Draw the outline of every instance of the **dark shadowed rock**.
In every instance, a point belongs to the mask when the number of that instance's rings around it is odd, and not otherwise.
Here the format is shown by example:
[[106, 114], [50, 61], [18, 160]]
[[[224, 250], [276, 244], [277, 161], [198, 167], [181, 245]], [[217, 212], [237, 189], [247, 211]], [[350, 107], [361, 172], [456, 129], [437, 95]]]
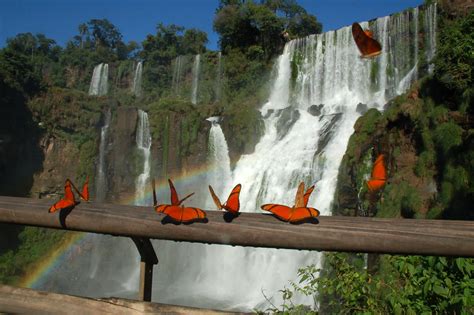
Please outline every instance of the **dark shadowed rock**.
[[357, 103], [356, 112], [357, 112], [363, 115], [364, 114], [367, 112], [368, 108], [368, 106], [366, 104], [360, 103], [358, 105]]
[[323, 117], [332, 116], [330, 120], [327, 122], [325, 124], [322, 128], [318, 142], [317, 151], [316, 149], [315, 155], [318, 155], [325, 148], [332, 137], [334, 133], [338, 123], [342, 117], [342, 113], [335, 113], [335, 114], [320, 116], [320, 121]]
[[281, 111], [280, 115], [278, 119], [277, 127], [277, 131], [278, 139], [280, 139], [284, 137], [295, 123], [299, 119], [300, 115], [299, 111], [291, 107], [287, 107]]
[[136, 151], [136, 142], [135, 138], [138, 116], [137, 109], [129, 107], [118, 107], [116, 112], [113, 116], [110, 126], [109, 141], [108, 147], [111, 148], [106, 157], [106, 163], [107, 167], [106, 174], [110, 184], [106, 195], [108, 200], [118, 201], [121, 196], [128, 196], [135, 191], [135, 183], [137, 172], [135, 165]]
[[319, 104], [321, 105], [312, 105], [307, 109], [308, 113], [309, 113], [314, 116], [320, 116], [321, 114], [322, 109], [324, 106], [324, 104]]

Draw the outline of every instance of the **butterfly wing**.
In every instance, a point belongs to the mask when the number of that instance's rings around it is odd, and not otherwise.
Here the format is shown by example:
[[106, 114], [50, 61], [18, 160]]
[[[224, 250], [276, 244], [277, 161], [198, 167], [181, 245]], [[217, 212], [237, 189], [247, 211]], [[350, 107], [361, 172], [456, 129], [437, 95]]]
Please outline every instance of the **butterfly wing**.
[[67, 208], [74, 207], [76, 204], [74, 195], [72, 189], [72, 184], [71, 182], [68, 178], [65, 182], [64, 191], [65, 189], [65, 197], [54, 204], [49, 208], [49, 212], [51, 213]]
[[81, 194], [81, 198], [86, 201], [89, 201], [89, 191], [88, 186], [89, 182], [89, 178], [87, 175], [86, 180], [83, 186]]
[[75, 198], [74, 194], [72, 190], [72, 184], [70, 180], [68, 178], [65, 183], [64, 189], [65, 193], [65, 198], [63, 199], [70, 200], [74, 203], [75, 203]]
[[212, 198], [216, 206], [219, 210], [223, 208], [223, 207], [219, 199], [215, 193], [211, 185], [209, 185], [209, 190]]
[[368, 180], [367, 183], [369, 191], [374, 192], [380, 190], [385, 184], [385, 180]]
[[304, 189], [305, 187], [304, 182], [301, 182], [298, 187], [295, 199], [295, 206], [293, 207], [304, 207]]
[[382, 154], [380, 154], [377, 158], [374, 164], [372, 172], [372, 179], [382, 180], [386, 180], [386, 169], [384, 159], [384, 155]]
[[313, 191], [315, 187], [314, 185], [307, 189], [307, 190], [304, 195], [304, 207], [306, 207], [308, 203], [310, 196]]
[[49, 213], [51, 213], [62, 210], [62, 209], [71, 208], [75, 206], [77, 204], [73, 201], [68, 199], [61, 199], [50, 207], [49, 209]]
[[352, 34], [355, 42], [358, 48], [362, 55], [362, 57], [367, 58], [374, 57], [380, 54], [382, 50], [380, 43], [376, 40], [369, 36], [367, 34], [358, 23], [353, 23], [352, 28]]
[[320, 213], [318, 209], [307, 207], [297, 207], [299, 208], [294, 208], [292, 209], [292, 213], [288, 221], [292, 223], [294, 223], [302, 221], [306, 219], [318, 217]]
[[241, 184], [239, 184], [234, 187], [229, 196], [224, 206], [225, 209], [230, 212], [234, 214], [237, 214], [240, 208], [240, 204], [239, 197], [241, 189]]
[[279, 218], [284, 221], [289, 221], [291, 217], [292, 213], [292, 208], [284, 205], [274, 204], [265, 204], [261, 206], [261, 209], [268, 211], [272, 213]]
[[385, 185], [386, 181], [386, 169], [384, 159], [384, 155], [380, 154], [377, 158], [374, 164], [371, 176], [371, 178], [367, 183], [369, 191], [374, 192], [374, 191], [378, 191], [380, 189]]
[[197, 220], [202, 219], [206, 217], [206, 215], [204, 211], [198, 208], [186, 207], [177, 206], [173, 205], [160, 205], [155, 208], [157, 212], [164, 213], [174, 221], [179, 223], [182, 222], [191, 222]]
[[171, 205], [179, 205], [180, 203], [178, 195], [176, 190], [171, 179], [168, 179], [170, 189], [171, 197]]
[[182, 211], [181, 220], [183, 222], [190, 222], [203, 219], [207, 216], [206, 215], [204, 211], [198, 208], [190, 207], [181, 207]]

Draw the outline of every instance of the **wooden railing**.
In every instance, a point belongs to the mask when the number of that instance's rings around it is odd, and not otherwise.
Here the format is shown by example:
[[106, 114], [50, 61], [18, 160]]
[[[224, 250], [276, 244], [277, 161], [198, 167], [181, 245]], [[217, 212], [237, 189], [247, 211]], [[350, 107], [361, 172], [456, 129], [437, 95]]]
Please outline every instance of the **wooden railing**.
[[355, 217], [322, 216], [312, 222], [295, 225], [280, 221], [270, 214], [250, 213], [242, 213], [231, 221], [220, 211], [207, 211], [207, 222], [197, 222], [190, 224], [175, 224], [166, 219], [164, 215], [156, 213], [152, 207], [145, 207], [97, 203], [81, 203], [71, 211], [62, 211], [52, 214], [47, 212], [52, 200], [45, 200], [0, 196], [0, 222], [113, 235], [131, 237], [136, 246], [141, 257], [140, 272], [139, 300], [151, 301], [152, 291], [153, 267], [159, 260], [149, 239], [158, 239], [238, 246], [263, 247], [292, 249], [396, 254], [411, 254], [474, 257], [474, 221], [421, 220], [413, 219], [386, 219]]
[[179, 224], [167, 223], [162, 214], [158, 214], [150, 207], [95, 203], [80, 203], [69, 213], [57, 213], [51, 214], [47, 211], [52, 202], [48, 200], [0, 196], [0, 222], [10, 223], [132, 237], [242, 246], [280, 248], [292, 249], [396, 254], [406, 254], [474, 257], [474, 221], [402, 219], [381, 219], [377, 218], [322, 216], [318, 218], [318, 222], [295, 225], [280, 221], [269, 214], [243, 213], [231, 222], [226, 222], [221, 211], [207, 211], [208, 223]]

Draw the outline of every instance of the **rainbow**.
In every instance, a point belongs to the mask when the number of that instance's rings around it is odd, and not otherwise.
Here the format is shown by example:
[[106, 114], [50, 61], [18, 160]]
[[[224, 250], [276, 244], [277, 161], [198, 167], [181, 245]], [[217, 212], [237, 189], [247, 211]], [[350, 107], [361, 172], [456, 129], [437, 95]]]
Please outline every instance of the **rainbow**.
[[[28, 273], [24, 275], [18, 284], [20, 287], [37, 288], [41, 287], [46, 280], [48, 275], [58, 268], [64, 262], [74, 256], [74, 251], [90, 238], [93, 234], [78, 232], [72, 232], [66, 234], [64, 241], [57, 247], [47, 253], [36, 263], [29, 268]], [[181, 186], [186, 186], [186, 184], [193, 184], [203, 180], [207, 174], [213, 170], [213, 167], [205, 166], [187, 172], [178, 177], [173, 178], [174, 183]], [[119, 202], [121, 204], [147, 204], [151, 206], [152, 202], [152, 190], [150, 186], [146, 191], [144, 199], [137, 199], [135, 195], [131, 194], [127, 196], [123, 196]], [[164, 180], [157, 183], [157, 189], [158, 201], [169, 200], [168, 182]], [[187, 191], [183, 191], [184, 194], [190, 193]]]
[[67, 234], [64, 240], [59, 246], [55, 248], [45, 255], [29, 269], [29, 272], [19, 281], [18, 285], [21, 287], [36, 288], [41, 286], [43, 277], [44, 276], [49, 274], [57, 268], [69, 255], [73, 245], [77, 243], [84, 239], [87, 235], [86, 233], [76, 232], [72, 232]]

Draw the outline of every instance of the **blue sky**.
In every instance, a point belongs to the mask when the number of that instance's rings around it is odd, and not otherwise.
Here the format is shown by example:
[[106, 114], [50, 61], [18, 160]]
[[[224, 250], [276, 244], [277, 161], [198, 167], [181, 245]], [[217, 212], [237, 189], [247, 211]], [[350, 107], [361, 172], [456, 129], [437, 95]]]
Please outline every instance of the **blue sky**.
[[[0, 0], [0, 47], [4, 46], [7, 38], [23, 32], [42, 33], [63, 45], [71, 38], [78, 33], [77, 28], [79, 24], [94, 18], [106, 18], [119, 28], [126, 42], [133, 40], [140, 42], [149, 34], [153, 34], [158, 23], [182, 25], [187, 28], [198, 28], [208, 33], [209, 41], [207, 48], [217, 50], [218, 35], [212, 31], [213, 17], [218, 4], [218, 0]], [[324, 31], [335, 29], [351, 24], [355, 21], [363, 21], [397, 12], [407, 8], [422, 4], [424, 0], [298, 0], [299, 4], [315, 16], [323, 23]]]

